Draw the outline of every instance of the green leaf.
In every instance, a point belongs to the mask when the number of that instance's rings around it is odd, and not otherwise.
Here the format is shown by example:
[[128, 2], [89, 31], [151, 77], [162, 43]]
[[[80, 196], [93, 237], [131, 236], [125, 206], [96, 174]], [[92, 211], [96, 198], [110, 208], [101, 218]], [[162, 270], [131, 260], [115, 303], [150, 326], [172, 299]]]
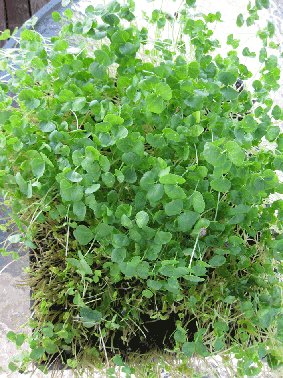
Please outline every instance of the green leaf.
[[272, 115], [275, 120], [279, 120], [282, 114], [281, 107], [280, 109], [279, 105], [275, 105], [273, 108], [272, 113]]
[[78, 252], [80, 259], [81, 266], [84, 273], [89, 275], [93, 275], [93, 271], [88, 264], [84, 258], [84, 257], [80, 251], [78, 251]]
[[10, 38], [11, 34], [10, 35], [10, 31], [11, 30], [7, 29], [5, 31], [4, 30], [0, 36], [0, 40], [6, 40]]
[[260, 0], [262, 5], [265, 9], [268, 9], [270, 5], [269, 0]]
[[146, 105], [148, 110], [154, 113], [159, 114], [165, 109], [166, 105], [162, 97], [154, 93], [155, 94], [151, 94], [146, 97]]
[[146, 196], [149, 201], [151, 202], [155, 202], [159, 201], [162, 197], [164, 193], [164, 185], [160, 184], [156, 184], [152, 186], [151, 186]]
[[149, 221], [149, 217], [148, 215], [145, 211], [141, 211], [137, 213], [135, 217], [136, 221], [138, 227], [141, 228], [145, 226], [146, 226]]
[[204, 147], [203, 155], [207, 162], [213, 165], [214, 166], [222, 166], [225, 164], [226, 160], [226, 158], [222, 151], [219, 147], [215, 145], [210, 142], [206, 142], [205, 146]]
[[186, 331], [184, 329], [180, 328], [174, 333], [174, 338], [177, 342], [181, 343], [185, 343], [186, 341]]
[[117, 245], [119, 247], [128, 246], [130, 242], [128, 237], [124, 234], [114, 234], [112, 235], [113, 239], [113, 245]]
[[115, 183], [115, 176], [110, 172], [108, 172], [101, 175], [102, 180], [107, 187], [113, 187], [113, 186]]
[[182, 350], [186, 358], [187, 357], [192, 357], [195, 352], [195, 342], [185, 342], [182, 347]]
[[142, 291], [142, 296], [145, 296], [146, 298], [150, 298], [154, 295], [153, 294], [150, 290], [146, 289]]
[[100, 223], [96, 228], [95, 230], [96, 234], [95, 236], [101, 238], [105, 237], [111, 234], [113, 230], [113, 226], [109, 226], [108, 224]]
[[68, 171], [65, 175], [66, 179], [67, 179], [72, 182], [78, 182], [82, 181], [82, 175], [81, 175], [75, 171]]
[[187, 232], [190, 230], [200, 217], [200, 214], [196, 212], [188, 211], [186, 211], [177, 218], [179, 230], [183, 232]]
[[245, 155], [242, 149], [237, 143], [233, 141], [230, 141], [226, 143], [225, 147], [228, 152], [228, 156], [232, 163], [236, 165], [237, 166], [241, 166], [244, 164], [245, 156]]
[[270, 142], [274, 142], [278, 136], [279, 136], [280, 132], [281, 131], [279, 126], [269, 126], [268, 128], [265, 136], [268, 141]]
[[13, 372], [17, 372], [15, 371], [19, 370], [19, 368], [15, 363], [11, 362], [8, 364], [9, 371], [10, 370]]
[[166, 146], [166, 142], [162, 134], [156, 134], [154, 135], [150, 133], [146, 135], [146, 139], [147, 143], [149, 143], [152, 147], [157, 148], [162, 148]]
[[89, 328], [95, 326], [97, 322], [98, 324], [102, 318], [102, 313], [98, 312], [100, 311], [92, 310], [91, 308], [87, 307], [82, 307], [80, 310], [80, 316], [83, 323], [85, 327]]
[[39, 177], [43, 176], [45, 169], [45, 163], [42, 159], [38, 158], [36, 158], [31, 161], [31, 163], [32, 171], [34, 175], [35, 176], [39, 178]]
[[140, 187], [146, 191], [147, 191], [154, 185], [155, 181], [155, 176], [153, 172], [151, 171], [147, 171], [142, 177], [140, 181]]
[[52, 17], [55, 22], [59, 22], [61, 20], [61, 16], [60, 13], [56, 12], [52, 12]]
[[72, 258], [66, 258], [66, 261], [77, 268], [78, 270], [82, 270], [82, 266], [80, 262], [76, 259]]
[[218, 255], [214, 256], [214, 257], [210, 259], [208, 263], [212, 266], [213, 266], [217, 267], [222, 265], [226, 262], [226, 258], [224, 256], [220, 255]]
[[106, 14], [102, 16], [101, 17], [104, 23], [105, 22], [107, 24], [112, 25], [110, 26], [117, 25], [118, 25], [120, 21], [119, 16], [118, 18], [115, 14], [109, 13]]
[[121, 117], [115, 114], [106, 114], [108, 115], [104, 118], [104, 122], [108, 122], [112, 124], [113, 125], [122, 125], [124, 123], [124, 119]]
[[73, 101], [72, 108], [73, 111], [80, 111], [85, 106], [86, 102], [86, 98], [84, 97], [81, 97], [77, 98]]
[[122, 204], [118, 206], [116, 210], [115, 215], [117, 218], [121, 218], [123, 214], [128, 215], [126, 216], [131, 216], [132, 208], [133, 207], [128, 204]]
[[65, 102], [72, 101], [75, 97], [74, 93], [69, 90], [65, 89], [61, 90], [58, 96], [58, 100], [63, 103]]
[[274, 159], [273, 163], [276, 171], [277, 170], [283, 171], [283, 156], [281, 155], [282, 156], [278, 156]]
[[147, 283], [148, 287], [154, 290], [160, 290], [162, 286], [162, 284], [160, 282], [149, 279], [148, 278]]
[[65, 51], [69, 46], [69, 42], [65, 40], [58, 40], [54, 42], [53, 49], [55, 51]]
[[228, 72], [221, 72], [218, 77], [219, 77], [219, 79], [225, 86], [232, 85], [236, 82], [237, 78], [235, 75], [230, 72], [226, 71]]
[[169, 85], [163, 82], [162, 82], [160, 83], [159, 83], [155, 86], [156, 94], [161, 96], [163, 100], [168, 101], [172, 98], [172, 91]]
[[83, 225], [79, 225], [74, 231], [74, 236], [79, 243], [79, 244], [83, 245], [87, 245], [94, 237], [94, 236], [91, 230], [87, 227]]
[[84, 220], [86, 212], [86, 207], [85, 205], [82, 201], [78, 201], [73, 204], [73, 211], [76, 216], [82, 221]]
[[94, 78], [98, 79], [103, 80], [106, 74], [106, 68], [98, 63], [99, 62], [92, 62], [89, 67], [89, 71], [92, 75]]
[[126, 256], [126, 249], [122, 247], [123, 248], [117, 248], [113, 249], [112, 253], [111, 254], [111, 259], [114, 263], [118, 263], [123, 262]]
[[165, 136], [168, 140], [171, 140], [175, 142], [179, 142], [180, 140], [180, 135], [176, 132], [173, 130], [169, 128], [164, 128], [163, 131], [162, 131]]
[[91, 185], [92, 186], [86, 188], [85, 191], [86, 194], [90, 194], [95, 192], [100, 188], [100, 184], [95, 184]]
[[155, 236], [154, 242], [157, 244], [166, 244], [171, 240], [172, 236], [173, 235], [169, 232], [159, 231], [158, 230]]
[[188, 64], [188, 76], [194, 79], [195, 79], [199, 76], [200, 72], [200, 67], [198, 62], [192, 62]]
[[121, 158], [124, 163], [130, 166], [134, 166], [135, 167], [139, 166], [141, 160], [139, 156], [133, 152], [126, 152], [128, 153], [124, 153]]
[[45, 348], [41, 346], [34, 348], [31, 352], [29, 356], [30, 359], [37, 360], [41, 358], [45, 351]]
[[274, 55], [272, 55], [268, 57], [265, 62], [265, 69], [269, 71], [273, 71], [277, 66], [278, 62], [278, 58]]
[[166, 215], [171, 216], [175, 215], [180, 214], [183, 208], [183, 201], [179, 199], [175, 200], [174, 200], [166, 204], [164, 208]]
[[205, 207], [205, 203], [203, 197], [201, 193], [197, 191], [195, 191], [192, 196], [192, 201], [193, 207], [195, 211], [195, 212], [202, 213], [204, 211]]
[[173, 199], [184, 199], [187, 197], [185, 192], [184, 192], [182, 188], [176, 185], [164, 185], [164, 190], [168, 197], [169, 197]]
[[135, 169], [132, 167], [127, 166], [127, 167], [122, 168], [122, 172], [124, 176], [124, 180], [127, 182], [132, 183], [136, 182], [137, 178], [137, 175]]
[[112, 64], [113, 62], [109, 57], [107, 53], [105, 51], [99, 50], [95, 50], [94, 53], [96, 60], [100, 65], [104, 66], [108, 66]]
[[135, 45], [129, 42], [125, 43], [125, 44], [120, 46], [119, 49], [120, 53], [123, 55], [131, 55], [136, 53], [137, 49]]
[[126, 228], [131, 228], [133, 227], [133, 223], [127, 215], [123, 214], [121, 218], [121, 222], [122, 226], [124, 226]]
[[237, 16], [236, 24], [238, 27], [242, 27], [244, 23], [244, 18], [242, 13]]
[[221, 88], [221, 92], [223, 95], [226, 101], [227, 100], [233, 100], [237, 98], [239, 94], [238, 91], [230, 87], [223, 87], [225, 88]]
[[178, 184], [182, 184], [186, 182], [186, 181], [183, 177], [173, 174], [169, 174], [171, 173], [164, 175], [159, 178], [159, 182], [162, 184], [171, 185]]
[[83, 187], [81, 185], [77, 184], [73, 185], [71, 185], [70, 201], [75, 202], [77, 202], [81, 200], [83, 196]]
[[53, 122], [49, 121], [42, 121], [39, 123], [39, 127], [42, 132], [46, 132], [48, 133], [53, 131], [56, 129], [56, 125]]
[[17, 336], [15, 332], [11, 331], [9, 331], [6, 335], [6, 339], [7, 337], [10, 341], [15, 342], [16, 342], [16, 338]]
[[224, 178], [217, 178], [219, 179], [212, 180], [210, 184], [212, 189], [213, 189], [219, 192], [224, 192], [228, 191], [231, 187], [231, 183], [228, 179]]

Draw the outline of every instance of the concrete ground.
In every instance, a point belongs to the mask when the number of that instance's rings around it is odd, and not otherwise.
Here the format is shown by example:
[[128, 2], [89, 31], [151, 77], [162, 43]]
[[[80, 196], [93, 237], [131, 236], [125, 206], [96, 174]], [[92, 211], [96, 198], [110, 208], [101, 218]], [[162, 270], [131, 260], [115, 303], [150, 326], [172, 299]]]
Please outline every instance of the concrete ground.
[[[22, 269], [28, 265], [28, 257], [26, 252], [21, 250], [19, 245], [15, 244], [10, 244], [9, 250], [19, 251], [20, 259], [17, 261], [13, 261], [12, 255], [4, 257], [0, 255], [0, 360], [0, 378], [5, 378], [10, 371], [8, 370], [9, 359], [20, 353], [16, 348], [14, 344], [4, 336], [10, 331], [31, 333], [28, 327], [20, 328], [21, 325], [25, 324], [31, 315], [29, 309], [29, 288], [22, 286], [25, 279], [25, 273]], [[248, 28], [238, 28], [235, 26], [235, 19], [238, 13], [245, 11], [248, 0], [238, 0], [237, 2], [233, 0], [197, 0], [198, 10], [207, 13], [220, 10], [223, 18], [226, 22], [217, 26], [216, 31], [216, 37], [223, 44], [229, 34], [234, 33], [234, 38], [241, 38], [243, 45], [242, 47], [249, 46], [251, 51], [255, 51], [259, 46], [251, 36], [256, 27]], [[277, 53], [282, 54], [282, 31], [281, 27], [283, 7], [283, 0], [270, 0], [271, 8], [267, 11], [262, 11], [264, 18], [261, 22], [262, 27], [266, 27], [266, 20], [272, 21], [276, 27], [276, 37], [275, 42], [281, 44]], [[281, 89], [272, 95], [275, 103], [282, 107], [282, 100], [283, 90]], [[6, 232], [0, 231], [0, 248], [4, 245], [1, 245], [13, 231]], [[7, 214], [4, 210], [0, 209], [0, 225], [5, 224], [6, 220]], [[233, 378], [220, 367], [219, 373], [221, 378]], [[259, 376], [279, 377], [276, 372]], [[138, 3], [137, 7], [141, 6], [144, 10], [147, 4], [143, 1]], [[91, 2], [89, 1], [82, 1], [82, 10]], [[20, 374], [16, 372], [9, 375], [13, 378], [19, 378]], [[37, 370], [35, 377], [41, 377], [46, 376]], [[250, 63], [254, 72], [256, 61], [251, 61]], [[169, 377], [168, 373], [163, 373], [162, 378]], [[173, 11], [177, 9], [176, 3], [172, 3], [174, 7]], [[279, 59], [280, 65], [282, 67], [282, 58]], [[95, 378], [100, 378], [102, 375], [95, 375]], [[66, 372], [64, 376], [70, 375], [70, 372]], [[270, 54], [274, 53], [273, 49]], [[29, 350], [26, 345], [25, 349]]]

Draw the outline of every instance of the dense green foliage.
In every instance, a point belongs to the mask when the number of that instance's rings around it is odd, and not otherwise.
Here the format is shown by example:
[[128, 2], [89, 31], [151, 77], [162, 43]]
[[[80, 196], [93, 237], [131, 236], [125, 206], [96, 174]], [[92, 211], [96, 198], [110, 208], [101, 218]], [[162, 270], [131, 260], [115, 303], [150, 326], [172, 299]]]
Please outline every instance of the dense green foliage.
[[[31, 337], [11, 333], [7, 336], [19, 346], [27, 339], [33, 351], [23, 358], [21, 370], [31, 361], [42, 361], [59, 350], [75, 351], [78, 344], [84, 351], [84, 358], [105, 358], [110, 363], [111, 352], [107, 357], [105, 343], [116, 330], [122, 330], [124, 342], [137, 333], [143, 338], [141, 314], [150, 314], [152, 319], [165, 321], [174, 312], [177, 316], [173, 350], [185, 361], [196, 353], [203, 357], [234, 352], [238, 361], [237, 376], [259, 374], [262, 366], [260, 359], [266, 355], [269, 366], [276, 370], [283, 362], [283, 337], [282, 286], [273, 270], [274, 266], [282, 273], [283, 245], [282, 229], [283, 203], [281, 199], [266, 208], [266, 201], [270, 194], [283, 191], [275, 171], [283, 168], [283, 140], [278, 123], [283, 119], [281, 108], [268, 97], [271, 90], [277, 90], [280, 74], [276, 55], [268, 55], [275, 28], [271, 22], [258, 34], [263, 43], [259, 58], [262, 65], [261, 78], [253, 81], [253, 94], [245, 88], [239, 92], [235, 87], [238, 78], [244, 82], [254, 76], [238, 58], [239, 41], [229, 35], [227, 42], [231, 49], [226, 58], [212, 53], [219, 45], [208, 25], [221, 20], [220, 12], [199, 18], [190, 17], [190, 8], [196, 1], [187, 0], [177, 16], [156, 9], [148, 21], [161, 30], [168, 24], [179, 23], [182, 30], [179, 41], [156, 39], [152, 50], [145, 50], [149, 30], [135, 26], [134, 2], [122, 5], [115, 1], [105, 6], [87, 6], [84, 21], [64, 23], [60, 35], [52, 38], [52, 48], [48, 56], [40, 35], [29, 29], [21, 33], [20, 52], [12, 62], [23, 66], [7, 84], [0, 82], [0, 189], [12, 211], [12, 218], [21, 231], [9, 241], [21, 241], [28, 247], [40, 251], [43, 256], [32, 273], [36, 318], [29, 323], [36, 329]], [[255, 7], [248, 6], [249, 18], [238, 15], [237, 26], [251, 25], [258, 19], [257, 10], [268, 7], [269, 1], [257, 0]], [[77, 36], [84, 38], [78, 54], [68, 53], [69, 41]], [[277, 145], [275, 151], [263, 149], [260, 145], [263, 136]], [[20, 109], [12, 108], [8, 90], [16, 93]], [[190, 338], [190, 319], [197, 320], [197, 332]], [[0, 69], [10, 71], [7, 59], [1, 58]], [[68, 358], [68, 365], [78, 366], [79, 358]], [[118, 352], [113, 363], [124, 365]], [[65, 10], [67, 21], [72, 19], [72, 10]], [[54, 22], [62, 21], [59, 13], [53, 13]], [[128, 374], [134, 371], [127, 365], [122, 369]], [[97, 344], [90, 344], [90, 336], [97, 337]], [[11, 370], [17, 370], [19, 366], [11, 362]], [[243, 56], [255, 56], [245, 49]], [[194, 57], [187, 59], [188, 47]], [[114, 374], [114, 368], [109, 367], [108, 375]], [[9, 38], [9, 30], [0, 37]], [[270, 228], [276, 228], [276, 238]], [[97, 47], [90, 52], [91, 43]]]

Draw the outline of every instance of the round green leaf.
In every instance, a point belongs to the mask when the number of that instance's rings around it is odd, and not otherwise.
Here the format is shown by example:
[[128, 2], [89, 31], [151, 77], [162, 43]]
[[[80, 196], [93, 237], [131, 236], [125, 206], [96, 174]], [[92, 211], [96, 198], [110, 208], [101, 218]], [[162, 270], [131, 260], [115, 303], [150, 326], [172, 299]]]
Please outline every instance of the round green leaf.
[[34, 348], [31, 352], [29, 356], [30, 359], [36, 360], [41, 358], [45, 351], [45, 348], [41, 346]]
[[159, 231], [158, 230], [155, 236], [154, 242], [157, 244], [166, 244], [171, 240], [172, 236], [173, 235], [169, 232]]
[[36, 158], [31, 161], [31, 163], [32, 171], [34, 175], [34, 176], [39, 177], [43, 176], [45, 169], [45, 163], [42, 159], [38, 158]]
[[217, 267], [222, 265], [226, 262], [226, 258], [224, 256], [220, 255], [217, 255], [215, 256], [211, 259], [210, 259], [208, 263], [212, 266], [213, 266]]
[[195, 342], [185, 342], [182, 347], [182, 350], [185, 356], [189, 358], [190, 357], [195, 353]]
[[186, 182], [186, 181], [183, 177], [173, 174], [169, 174], [171, 173], [164, 175], [159, 178], [159, 182], [162, 184], [171, 185], [178, 184], [182, 184]]
[[80, 111], [85, 106], [86, 102], [86, 98], [84, 97], [80, 97], [75, 99], [72, 105], [72, 110], [75, 111]]
[[87, 307], [83, 307], [80, 309], [80, 313], [81, 319], [85, 326], [88, 328], [93, 326], [100, 321], [102, 317], [102, 313], [96, 310], [92, 310], [91, 308]]
[[42, 132], [49, 132], [47, 133], [54, 131], [56, 129], [56, 125], [53, 122], [49, 121], [42, 121], [39, 123], [39, 127]]
[[163, 128], [163, 133], [167, 139], [171, 140], [175, 142], [179, 142], [180, 140], [180, 135], [176, 132], [173, 130], [169, 128], [165, 128], [164, 130]]
[[54, 42], [53, 50], [56, 51], [65, 51], [69, 46], [69, 42], [65, 40], [58, 40]]
[[169, 85], [163, 82], [162, 82], [160, 83], [159, 83], [155, 86], [156, 94], [161, 96], [163, 99], [163, 100], [167, 101], [171, 99], [172, 97], [172, 91]]
[[151, 94], [146, 97], [146, 105], [148, 110], [154, 113], [159, 114], [165, 109], [166, 105], [162, 97], [154, 93], [155, 94]]
[[74, 236], [79, 243], [79, 244], [83, 245], [87, 245], [93, 238], [94, 236], [92, 231], [87, 227], [83, 225], [79, 225], [74, 231]]
[[226, 161], [226, 157], [223, 155], [223, 151], [217, 146], [209, 142], [207, 142], [204, 147], [203, 155], [207, 162], [213, 165], [214, 166], [222, 166], [224, 165]]
[[188, 76], [194, 79], [198, 77], [200, 73], [200, 69], [199, 64], [198, 62], [191, 62], [188, 66]]
[[213, 189], [219, 192], [225, 192], [229, 190], [231, 186], [231, 182], [228, 179], [224, 178], [217, 178], [219, 179], [212, 180], [210, 184], [212, 189]]
[[160, 282], [149, 279], [148, 278], [147, 283], [148, 287], [154, 290], [158, 290], [161, 289], [162, 285]]
[[176, 185], [164, 185], [164, 190], [165, 192], [168, 196], [169, 197], [173, 199], [185, 199], [186, 197], [186, 195], [182, 188]]
[[78, 182], [82, 181], [82, 176], [78, 173], [75, 171], [68, 171], [65, 175], [66, 179], [67, 179], [72, 182]]
[[179, 230], [183, 232], [186, 232], [190, 230], [199, 218], [200, 216], [200, 214], [196, 212], [188, 211], [186, 211], [178, 217], [178, 222]]
[[113, 186], [115, 183], [115, 176], [110, 172], [108, 172], [101, 175], [102, 180], [108, 188], [109, 187], [113, 187]]
[[150, 187], [150, 188], [146, 196], [149, 201], [151, 202], [155, 202], [159, 201], [162, 197], [164, 193], [164, 185], [160, 184], [155, 184], [154, 186]]
[[174, 200], [166, 204], [164, 208], [166, 215], [171, 216], [175, 215], [180, 214], [183, 208], [183, 201], [179, 199], [175, 200]]
[[225, 86], [232, 85], [236, 82], [237, 78], [235, 75], [230, 72], [221, 72], [219, 75], [219, 79]]
[[139, 228], [141, 228], [147, 225], [148, 221], [149, 221], [149, 217], [147, 213], [145, 211], [141, 211], [137, 213], [135, 217], [136, 221], [137, 224]]
[[232, 163], [236, 165], [236, 166], [240, 166], [244, 164], [245, 156], [245, 155], [242, 149], [237, 143], [233, 141], [228, 141], [225, 146], [228, 152], [228, 156]]
[[118, 263], [123, 262], [126, 256], [126, 249], [122, 247], [123, 248], [117, 248], [113, 249], [112, 253], [111, 254], [111, 259], [114, 263]]
[[243, 14], [239, 14], [236, 21], [236, 25], [239, 27], [243, 26], [244, 22], [244, 19]]
[[65, 89], [61, 90], [58, 96], [58, 100], [63, 103], [66, 102], [73, 100], [75, 97], [74, 93], [69, 90]]
[[192, 201], [193, 207], [196, 212], [201, 213], [203, 212], [205, 208], [205, 203], [202, 194], [199, 192], [197, 191], [193, 193], [192, 197]]
[[142, 291], [142, 296], [145, 296], [147, 298], [151, 298], [153, 295], [152, 291], [151, 291], [147, 289], [146, 289]]

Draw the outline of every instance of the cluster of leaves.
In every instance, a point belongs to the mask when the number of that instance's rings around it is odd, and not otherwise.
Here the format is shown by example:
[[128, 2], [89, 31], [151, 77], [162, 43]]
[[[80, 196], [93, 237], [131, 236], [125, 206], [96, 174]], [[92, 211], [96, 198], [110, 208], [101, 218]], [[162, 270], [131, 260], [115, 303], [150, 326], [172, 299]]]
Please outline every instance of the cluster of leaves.
[[[253, 75], [237, 56], [238, 41], [229, 34], [227, 42], [232, 48], [226, 57], [209, 55], [220, 45], [207, 25], [221, 19], [220, 12], [197, 19], [188, 17], [188, 10], [196, 1], [187, 0], [179, 16], [182, 38], [187, 38], [194, 51], [194, 60], [187, 62], [182, 41], [173, 49], [169, 41], [156, 40], [154, 48], [160, 55], [161, 62], [155, 64], [136, 58], [141, 46], [147, 44], [147, 29], [134, 26], [133, 2], [121, 6], [116, 0], [106, 6], [87, 6], [85, 20], [63, 24], [60, 36], [52, 38], [53, 48], [48, 56], [40, 35], [29, 29], [21, 33], [21, 54], [13, 62], [33, 70], [28, 75], [23, 68], [13, 73], [4, 59], [0, 63], [0, 69], [6, 69], [13, 75], [8, 84], [0, 83], [0, 187], [12, 208], [14, 220], [22, 232], [20, 238], [28, 247], [37, 248], [35, 241], [37, 225], [53, 224], [53, 236], [61, 229], [65, 269], [61, 272], [54, 266], [53, 278], [64, 292], [71, 296], [71, 314], [61, 316], [64, 323], [54, 325], [50, 320], [48, 291], [44, 285], [33, 288], [41, 303], [36, 313], [40, 325], [29, 344], [33, 350], [28, 359], [37, 360], [58, 349], [58, 335], [65, 340], [64, 349], [68, 349], [74, 336], [85, 340], [83, 330], [90, 330], [106, 341], [112, 329], [125, 329], [129, 339], [139, 328], [139, 312], [150, 313], [152, 319], [166, 319], [173, 310], [180, 315], [174, 335], [175, 351], [188, 358], [197, 353], [204, 357], [225, 351], [231, 318], [237, 327], [233, 346], [239, 361], [238, 374], [253, 374], [262, 368], [250, 366], [268, 353], [258, 339], [272, 329], [275, 335], [269, 345], [268, 363], [273, 369], [282, 365], [283, 323], [281, 285], [272, 271], [275, 263], [282, 272], [283, 238], [280, 233], [274, 239], [270, 230], [272, 223], [282, 230], [283, 203], [280, 199], [267, 208], [263, 202], [271, 193], [283, 193], [283, 187], [274, 171], [283, 169], [283, 139], [277, 122], [283, 119], [282, 109], [268, 98], [270, 91], [278, 89], [280, 73], [276, 55], [267, 55], [267, 42], [274, 35], [274, 27], [271, 23], [258, 35], [264, 43], [258, 60], [262, 63], [261, 78], [253, 81], [253, 96], [246, 88], [239, 93], [235, 88], [236, 81], [250, 79]], [[78, 36], [101, 44], [89, 57], [82, 43], [79, 55], [68, 54], [69, 39]], [[160, 29], [177, 17], [160, 11], [154, 11], [150, 20]], [[192, 342], [188, 337], [187, 312], [196, 317], [200, 326]], [[254, 8], [249, 7], [248, 27], [258, 19], [257, 11], [268, 6], [268, 1], [258, 0]], [[277, 144], [276, 151], [262, 150], [259, 146], [263, 137]], [[120, 298], [114, 287], [122, 281], [132, 290]], [[20, 109], [12, 109], [8, 90], [17, 93]], [[111, 304], [115, 302], [125, 315], [117, 317]], [[75, 316], [82, 332], [71, 331]], [[251, 339], [258, 342], [250, 353], [246, 350]], [[9, 335], [17, 344], [22, 342], [21, 336]], [[98, 305], [86, 298], [99, 295]], [[236, 19], [239, 27], [245, 22], [242, 14]], [[53, 20], [60, 23], [61, 15], [53, 12]], [[68, 22], [72, 17], [72, 11], [65, 10]], [[134, 319], [135, 326], [127, 326], [127, 319]], [[250, 51], [244, 50], [243, 56], [254, 56]], [[62, 303], [62, 296], [54, 294], [58, 303]], [[117, 68], [113, 78], [110, 69], [113, 65]], [[237, 112], [243, 114], [240, 121], [234, 117]], [[76, 366], [75, 359], [69, 359], [69, 365]], [[81, 285], [71, 277], [80, 277]]]

